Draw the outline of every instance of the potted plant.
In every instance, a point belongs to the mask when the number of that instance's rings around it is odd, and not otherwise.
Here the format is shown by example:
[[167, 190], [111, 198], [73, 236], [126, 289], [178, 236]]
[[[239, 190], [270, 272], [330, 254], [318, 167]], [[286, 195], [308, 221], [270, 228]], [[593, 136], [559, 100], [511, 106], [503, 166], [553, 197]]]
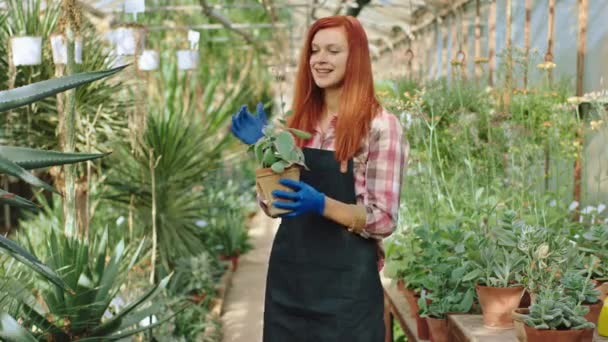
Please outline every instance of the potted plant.
[[[590, 227], [588, 231], [582, 234], [582, 241], [580, 241], [580, 250], [588, 255], [592, 255], [602, 261], [608, 260], [608, 224], [602, 224], [600, 225], [594, 225]], [[608, 263], [604, 262], [601, 262], [594, 268], [592, 277], [597, 283], [597, 289], [600, 290], [600, 299], [605, 300], [608, 295]]]
[[429, 328], [432, 342], [448, 342], [447, 318], [448, 314], [462, 313], [469, 313], [472, 307], [474, 301], [475, 293], [474, 289], [462, 281], [468, 267], [466, 264], [458, 267], [452, 263], [448, 262], [444, 262], [433, 265], [431, 272], [424, 282], [426, 288], [422, 292], [418, 304], [420, 308], [420, 315], [426, 318]]
[[197, 68], [199, 61], [199, 53], [198, 46], [200, 38], [200, 32], [192, 30], [191, 29], [188, 33], [189, 49], [177, 50], [178, 68], [180, 70], [192, 70]]
[[469, 257], [473, 270], [465, 276], [464, 281], [475, 281], [477, 293], [481, 307], [485, 327], [499, 329], [508, 329], [513, 327], [512, 311], [518, 307], [525, 289], [521, 284], [523, 268], [525, 257], [516, 247], [515, 228], [517, 224], [514, 220], [515, 216], [512, 211], [508, 211], [503, 216], [497, 226], [492, 228], [486, 236], [482, 235], [476, 238], [479, 248], [469, 250]]
[[244, 226], [244, 217], [240, 210], [230, 209], [227, 212], [222, 214], [222, 218], [217, 222], [216, 220], [215, 226], [217, 238], [216, 247], [218, 250], [220, 260], [226, 261], [230, 261], [233, 272], [236, 271], [238, 267], [238, 261], [241, 254], [246, 252], [251, 248], [248, 233]]
[[194, 303], [199, 304], [212, 294], [211, 292], [214, 290], [214, 285], [221, 274], [221, 267], [215, 258], [210, 255], [206, 250], [197, 255], [189, 257], [182, 257], [176, 261], [175, 270], [175, 274], [171, 282], [169, 289], [173, 292], [187, 295]]
[[589, 310], [585, 317], [590, 323], [597, 324], [600, 312], [602, 311], [603, 302], [599, 299], [600, 291], [594, 288], [594, 286], [588, 278], [591, 274], [587, 278], [578, 272], [570, 271], [560, 278], [560, 282], [564, 289], [564, 293], [568, 296], [574, 298], [576, 302], [583, 306], [586, 306]]
[[[292, 190], [280, 184], [279, 179], [284, 178], [300, 181], [300, 167], [306, 168], [303, 151], [297, 146], [293, 134], [302, 139], [308, 139], [312, 136], [308, 133], [292, 128], [285, 127], [285, 120], [280, 120], [278, 124], [270, 123], [263, 130], [264, 136], [258, 140], [255, 144], [250, 146], [249, 151], [253, 152], [256, 161], [259, 167], [256, 171], [256, 187], [262, 199], [270, 202], [272, 198], [271, 192], [275, 190], [291, 191]], [[268, 206], [269, 215], [274, 216], [288, 212], [288, 210], [280, 209], [273, 206]]]
[[584, 316], [588, 313], [588, 308], [577, 303], [575, 299], [565, 294], [563, 287], [559, 286], [555, 288], [550, 287], [540, 292], [530, 308], [530, 313], [524, 318], [526, 337], [528, 342], [543, 342], [547, 341], [556, 342], [565, 342], [592, 341], [593, 335], [594, 324], [586, 320]]

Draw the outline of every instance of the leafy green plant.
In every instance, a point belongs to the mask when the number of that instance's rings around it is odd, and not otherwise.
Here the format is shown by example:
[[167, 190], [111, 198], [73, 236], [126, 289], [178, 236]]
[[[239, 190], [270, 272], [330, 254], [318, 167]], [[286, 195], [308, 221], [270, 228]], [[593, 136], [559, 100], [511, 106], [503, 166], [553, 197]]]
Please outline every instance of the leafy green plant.
[[539, 293], [535, 303], [531, 305], [529, 314], [524, 319], [525, 324], [539, 330], [566, 330], [593, 329], [595, 325], [587, 321], [584, 317], [588, 312], [588, 308], [577, 303], [575, 299], [564, 294], [563, 288], [558, 287], [551, 289], [547, 289]]
[[471, 310], [475, 297], [475, 289], [469, 284], [463, 282], [463, 277], [467, 270], [468, 266], [464, 265], [454, 268], [454, 265], [444, 264], [432, 265], [433, 269], [423, 282], [425, 290], [421, 294], [418, 303], [420, 310], [420, 315], [424, 317], [441, 318], [445, 318], [447, 313], [467, 313]]
[[[107, 244], [108, 233], [106, 228], [102, 234], [92, 239], [91, 243], [57, 234], [52, 230], [48, 236], [45, 250], [38, 252], [45, 255], [50, 268], [56, 269], [61, 278], [73, 290], [75, 294], [66, 294], [55, 286], [45, 287], [43, 282], [39, 284], [38, 297], [32, 293], [20, 291], [14, 294], [24, 306], [20, 318], [23, 322], [24, 327], [30, 327], [31, 333], [38, 338], [45, 337], [54, 340], [76, 341], [81, 340], [103, 340], [124, 338], [161, 324], [168, 318], [147, 327], [138, 327], [137, 324], [143, 319], [161, 311], [163, 305], [152, 301], [169, 282], [170, 277], [163, 279], [159, 284], [152, 287], [142, 296], [108, 318], [103, 318], [114, 298], [118, 295], [120, 288], [126, 281], [128, 272], [138, 260], [144, 245], [143, 240], [135, 250], [127, 249], [123, 241], [119, 242], [112, 251]], [[130, 253], [130, 260], [126, 259]]]
[[185, 258], [177, 259], [175, 270], [175, 275], [172, 280], [169, 289], [174, 293], [188, 294], [199, 291], [211, 296], [215, 285], [223, 272], [223, 268], [215, 257], [206, 250], [197, 255]]
[[578, 272], [570, 271], [563, 275], [560, 279], [560, 284], [564, 287], [564, 294], [575, 299], [578, 304], [593, 304], [598, 302], [599, 300], [600, 291], [596, 289], [594, 285], [590, 282], [588, 278]]
[[[594, 225], [590, 227], [588, 231], [582, 234], [583, 239], [580, 243], [580, 250], [588, 255], [592, 255], [596, 257], [600, 260], [608, 260], [608, 224], [604, 224], [600, 225]], [[594, 270], [595, 274], [598, 279], [608, 279], [608, 264], [605, 262], [600, 262]]]
[[215, 251], [222, 256], [228, 257], [241, 255], [247, 252], [252, 247], [249, 241], [249, 236], [244, 224], [245, 220], [241, 211], [239, 210], [224, 211], [221, 218], [212, 219], [211, 224], [213, 231], [215, 246]]
[[279, 124], [271, 123], [264, 128], [264, 136], [248, 149], [254, 152], [255, 158], [259, 166], [263, 168], [270, 168], [276, 173], [282, 173], [287, 168], [293, 165], [299, 165], [306, 168], [303, 152], [296, 144], [293, 134], [302, 139], [307, 139], [311, 138], [310, 133], [305, 132], [292, 128], [284, 127], [284, 121]]

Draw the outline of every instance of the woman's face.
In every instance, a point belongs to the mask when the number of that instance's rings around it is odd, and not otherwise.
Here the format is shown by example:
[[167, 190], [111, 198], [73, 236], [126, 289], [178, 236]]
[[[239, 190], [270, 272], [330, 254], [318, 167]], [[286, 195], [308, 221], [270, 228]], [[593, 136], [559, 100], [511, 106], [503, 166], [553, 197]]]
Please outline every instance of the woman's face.
[[349, 52], [347, 38], [344, 28], [340, 27], [319, 30], [313, 38], [311, 48], [310, 67], [315, 82], [317, 86], [323, 89], [341, 87], [344, 78]]

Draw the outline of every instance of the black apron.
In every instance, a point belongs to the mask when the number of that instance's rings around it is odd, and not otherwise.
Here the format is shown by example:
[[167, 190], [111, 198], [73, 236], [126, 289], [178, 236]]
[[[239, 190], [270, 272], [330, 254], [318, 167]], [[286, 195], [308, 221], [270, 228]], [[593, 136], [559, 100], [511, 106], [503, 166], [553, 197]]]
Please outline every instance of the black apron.
[[[383, 342], [385, 334], [383, 316], [383, 291], [377, 266], [376, 243], [371, 239], [365, 239], [349, 231], [343, 226], [316, 214], [307, 214], [292, 218], [283, 218], [274, 240], [269, 262], [266, 288], [263, 342]], [[304, 153], [307, 166], [310, 170], [302, 170], [301, 180], [331, 198], [350, 204], [356, 204], [352, 159], [348, 163], [347, 173], [340, 172], [340, 164], [335, 158], [333, 151], [305, 148]]]

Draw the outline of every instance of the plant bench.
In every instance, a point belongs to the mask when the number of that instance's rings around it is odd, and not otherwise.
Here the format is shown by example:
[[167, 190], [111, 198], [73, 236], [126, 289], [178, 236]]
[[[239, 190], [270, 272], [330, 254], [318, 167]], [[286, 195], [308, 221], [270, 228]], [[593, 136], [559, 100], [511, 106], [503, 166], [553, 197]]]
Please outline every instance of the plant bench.
[[408, 338], [408, 342], [424, 342], [429, 340], [422, 340], [417, 338], [417, 332], [416, 321], [411, 316], [410, 310], [405, 298], [399, 291], [395, 283], [381, 275], [381, 278], [384, 289], [385, 297], [385, 304], [386, 342], [393, 342], [392, 329], [395, 319]]

